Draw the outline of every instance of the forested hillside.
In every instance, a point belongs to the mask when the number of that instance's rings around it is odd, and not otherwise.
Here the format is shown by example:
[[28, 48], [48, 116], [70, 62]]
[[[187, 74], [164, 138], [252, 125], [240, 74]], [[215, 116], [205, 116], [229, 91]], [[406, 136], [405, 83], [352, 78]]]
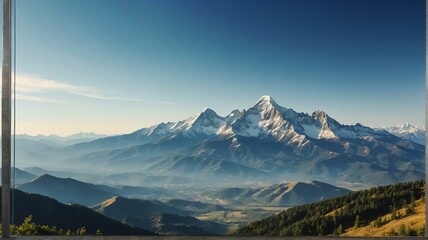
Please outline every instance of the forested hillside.
[[[247, 226], [237, 230], [235, 234], [242, 235], [294, 236], [317, 235], [341, 235], [345, 229], [367, 225], [377, 220], [380, 225], [383, 222], [378, 219], [389, 221], [404, 217], [415, 213], [416, 200], [423, 198], [424, 194], [424, 181], [416, 181], [410, 182], [378, 187], [362, 191], [352, 192], [343, 196], [311, 204], [291, 208], [277, 215], [252, 223]], [[405, 235], [416, 235], [423, 230], [415, 230]], [[380, 217], [391, 213], [390, 219]], [[402, 208], [406, 208], [404, 212], [396, 211]]]

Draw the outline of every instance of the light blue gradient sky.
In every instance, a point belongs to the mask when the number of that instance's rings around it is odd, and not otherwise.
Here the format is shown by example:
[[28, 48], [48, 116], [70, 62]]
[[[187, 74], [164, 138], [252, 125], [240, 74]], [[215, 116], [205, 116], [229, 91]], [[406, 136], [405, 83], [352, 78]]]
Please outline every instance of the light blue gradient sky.
[[241, 109], [250, 107], [263, 95], [270, 95], [281, 105], [303, 113], [321, 109], [340, 122], [347, 124], [361, 123], [372, 127], [393, 125], [406, 122], [420, 126], [424, 125], [425, 71], [425, 0], [286, 0], [282, 1], [240, 0], [231, 1], [165, 0], [17, 0], [17, 69], [19, 74], [17, 133], [66, 135], [82, 131], [112, 134], [125, 133], [163, 121], [174, 121], [184, 119], [209, 107], [224, 116], [235, 108]]

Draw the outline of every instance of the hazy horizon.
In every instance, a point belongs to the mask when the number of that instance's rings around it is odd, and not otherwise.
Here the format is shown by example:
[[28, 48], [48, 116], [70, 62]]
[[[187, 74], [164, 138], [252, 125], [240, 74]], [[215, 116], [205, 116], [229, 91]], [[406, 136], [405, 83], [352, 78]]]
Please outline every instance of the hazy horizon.
[[[137, 129], [135, 129], [129, 132], [115, 133], [93, 132], [95, 131], [83, 131], [75, 132], [68, 134], [62, 134], [51, 133], [45, 134], [41, 133], [31, 134], [22, 132], [22, 133], [17, 132], [17, 136], [18, 135], [26, 134], [31, 136], [42, 135], [46, 136], [53, 135], [59, 136], [62, 137], [66, 137], [71, 136], [77, 134], [92, 133], [96, 134], [112, 136], [116, 135], [127, 134], [138, 130], [142, 128], [145, 128], [153, 126], [153, 125], [149, 125], [147, 126], [143, 126]], [[228, 114], [234, 110], [235, 109], [232, 109], [228, 112], [225, 114], [220, 114], [214, 109], [207, 107], [208, 108], [214, 110], [218, 114], [223, 117], [227, 116]], [[189, 116], [184, 119], [181, 119], [177, 120], [177, 121], [182, 120], [184, 120], [198, 114], [204, 110], [203, 108], [200, 112], [193, 114]], [[367, 127], [375, 128], [388, 127], [392, 127], [392, 125], [390, 126], [369, 126]], [[162, 121], [155, 124], [154, 125], [162, 123], [160, 122], [177, 122], [175, 121], [171, 121], [165, 120], [166, 121]], [[400, 125], [408, 123], [409, 122], [404, 122], [393, 125], [394, 126]], [[410, 124], [416, 127], [421, 128], [425, 128], [425, 126], [421, 126]], [[323, 110], [321, 109], [316, 109], [311, 112], [306, 113], [311, 114], [317, 110]], [[359, 122], [354, 122], [356, 123], [348, 124], [349, 125], [354, 125], [358, 123]], [[252, 107], [252, 105], [245, 108], [245, 111], [246, 110], [251, 107]], [[298, 112], [301, 112], [297, 109], [292, 109]], [[277, 103], [281, 106], [284, 106], [280, 103]], [[239, 109], [237, 109], [241, 111], [244, 109]], [[328, 115], [333, 118], [335, 117], [333, 116]], [[329, 114], [328, 111], [327, 114]], [[256, 103], [255, 101], [254, 104]]]

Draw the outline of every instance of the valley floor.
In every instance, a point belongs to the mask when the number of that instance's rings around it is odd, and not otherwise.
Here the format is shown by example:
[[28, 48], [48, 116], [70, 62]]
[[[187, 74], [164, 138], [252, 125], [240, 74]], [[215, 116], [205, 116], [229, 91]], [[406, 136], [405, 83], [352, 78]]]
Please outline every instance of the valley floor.
[[227, 206], [229, 209], [218, 211], [214, 211], [207, 213], [202, 214], [196, 217], [198, 219], [203, 221], [206, 220], [214, 221], [220, 223], [226, 224], [231, 232], [232, 231], [235, 230], [252, 222], [274, 215], [283, 211], [287, 209], [287, 207], [263, 206], [239, 205], [235, 206]]

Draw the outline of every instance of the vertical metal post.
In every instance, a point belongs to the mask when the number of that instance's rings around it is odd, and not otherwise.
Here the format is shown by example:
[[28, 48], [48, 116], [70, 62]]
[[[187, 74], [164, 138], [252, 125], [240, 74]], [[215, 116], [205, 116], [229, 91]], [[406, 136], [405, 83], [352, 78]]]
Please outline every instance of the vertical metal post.
[[[426, 95], [425, 104], [425, 131], [426, 139], [428, 139], [427, 136], [428, 136], [427, 132], [428, 128], [428, 91], [427, 93], [428, 85], [428, 50], [428, 19], [428, 0], [425, 1], [426, 7], [426, 84], [426, 90], [425, 97]], [[427, 152], [428, 154], [428, 145], [426, 140], [425, 145], [425, 237], [428, 237], [428, 226], [427, 222], [428, 218], [428, 184], [428, 157]]]
[[9, 238], [10, 234], [10, 192], [11, 170], [11, 0], [3, 0], [3, 55], [2, 78], [2, 152], [2, 230], [2, 238]]

